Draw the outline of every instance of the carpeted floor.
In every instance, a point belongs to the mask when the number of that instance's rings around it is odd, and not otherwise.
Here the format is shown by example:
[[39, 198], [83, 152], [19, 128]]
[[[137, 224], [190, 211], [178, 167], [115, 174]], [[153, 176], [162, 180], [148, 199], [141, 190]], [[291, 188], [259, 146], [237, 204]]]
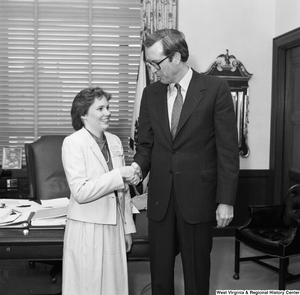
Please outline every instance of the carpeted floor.
[[[242, 262], [240, 272], [240, 280], [233, 280], [234, 266], [234, 238], [230, 237], [215, 237], [213, 249], [211, 257], [212, 262], [210, 295], [215, 295], [217, 290], [276, 290], [278, 287], [278, 275], [270, 270], [250, 262]], [[50, 282], [49, 271], [51, 267], [43, 264], [37, 264], [34, 269], [30, 268], [27, 261], [22, 262], [0, 261], [0, 295], [17, 295], [40, 294], [58, 294], [61, 290], [61, 274], [59, 274], [57, 283], [53, 284]], [[130, 295], [151, 295], [151, 290], [150, 285], [149, 262], [129, 262], [128, 266], [129, 272], [129, 277]], [[176, 295], [184, 295], [184, 289], [180, 256], [178, 256], [176, 261], [175, 272], [175, 277]], [[295, 257], [290, 260], [290, 272], [295, 273], [300, 272], [300, 258]], [[300, 290], [300, 280], [287, 285], [287, 289], [292, 290]], [[242, 255], [254, 255], [258, 253], [242, 245]], [[277, 266], [277, 260], [274, 259], [272, 263]]]

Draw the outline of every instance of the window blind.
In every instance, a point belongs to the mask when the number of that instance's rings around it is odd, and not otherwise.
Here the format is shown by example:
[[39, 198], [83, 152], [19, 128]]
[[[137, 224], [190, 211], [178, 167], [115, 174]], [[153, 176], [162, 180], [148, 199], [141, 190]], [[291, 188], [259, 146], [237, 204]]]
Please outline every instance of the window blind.
[[131, 157], [128, 145], [132, 116], [140, 51], [140, 0], [135, 0], [0, 0], [0, 7], [0, 155], [2, 160], [2, 147], [24, 147], [24, 143], [37, 140], [40, 136], [50, 134], [69, 134], [74, 132], [71, 125], [70, 110], [72, 101], [77, 93], [84, 88], [91, 86], [100, 86], [113, 95], [110, 104], [112, 115], [109, 131], [117, 135], [121, 138], [124, 147], [126, 162]]

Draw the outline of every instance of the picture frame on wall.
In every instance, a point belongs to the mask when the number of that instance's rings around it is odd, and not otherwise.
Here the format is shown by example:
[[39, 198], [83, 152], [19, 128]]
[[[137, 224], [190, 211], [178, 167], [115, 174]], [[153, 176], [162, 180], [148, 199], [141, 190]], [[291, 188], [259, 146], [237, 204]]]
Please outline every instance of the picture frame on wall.
[[21, 169], [22, 167], [22, 148], [13, 148], [3, 147], [3, 152], [2, 167], [3, 171], [4, 169], [8, 170], [17, 169]]

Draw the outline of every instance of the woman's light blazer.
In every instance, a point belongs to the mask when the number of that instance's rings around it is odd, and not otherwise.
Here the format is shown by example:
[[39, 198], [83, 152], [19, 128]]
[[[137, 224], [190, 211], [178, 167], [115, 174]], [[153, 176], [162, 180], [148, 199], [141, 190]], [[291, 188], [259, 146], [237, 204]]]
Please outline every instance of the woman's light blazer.
[[132, 214], [132, 204], [128, 185], [124, 183], [119, 168], [125, 165], [122, 143], [117, 136], [107, 132], [105, 132], [114, 170], [109, 171], [106, 161], [96, 142], [86, 129], [83, 128], [66, 137], [63, 143], [62, 150], [62, 160], [68, 182], [70, 187], [71, 193], [68, 214], [68, 218], [80, 221], [102, 224], [116, 224], [117, 218], [117, 199], [115, 193], [117, 191], [124, 221], [125, 234], [136, 232]]

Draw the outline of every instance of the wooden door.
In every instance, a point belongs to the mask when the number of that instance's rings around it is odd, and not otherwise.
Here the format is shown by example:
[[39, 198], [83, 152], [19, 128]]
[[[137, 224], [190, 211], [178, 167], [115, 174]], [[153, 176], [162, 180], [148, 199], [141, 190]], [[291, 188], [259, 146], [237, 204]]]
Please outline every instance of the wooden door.
[[297, 183], [300, 183], [300, 46], [299, 46], [286, 50], [286, 79], [285, 102], [284, 113], [283, 156], [282, 179], [282, 190], [283, 194], [287, 191], [289, 187]]
[[300, 28], [277, 37], [273, 39], [272, 97], [271, 121], [270, 156], [270, 187], [268, 199], [268, 203], [273, 204], [280, 204], [285, 196], [288, 188], [295, 183], [300, 183]]

